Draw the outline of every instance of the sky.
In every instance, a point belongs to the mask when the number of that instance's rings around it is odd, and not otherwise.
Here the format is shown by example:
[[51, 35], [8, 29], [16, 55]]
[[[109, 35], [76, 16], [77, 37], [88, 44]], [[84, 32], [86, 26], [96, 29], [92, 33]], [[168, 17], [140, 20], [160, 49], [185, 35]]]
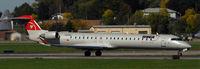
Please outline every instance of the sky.
[[6, 10], [7, 8], [10, 12], [14, 12], [13, 11], [16, 6], [19, 6], [26, 2], [30, 4], [32, 4], [32, 2], [36, 1], [34, 0], [0, 0], [0, 12], [2, 12]]

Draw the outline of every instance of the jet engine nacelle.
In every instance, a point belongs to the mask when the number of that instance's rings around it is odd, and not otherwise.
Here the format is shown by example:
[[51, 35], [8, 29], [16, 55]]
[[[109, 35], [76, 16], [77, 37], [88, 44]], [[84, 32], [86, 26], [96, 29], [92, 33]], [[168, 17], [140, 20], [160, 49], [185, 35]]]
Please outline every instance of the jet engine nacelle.
[[42, 33], [41, 37], [47, 39], [55, 39], [59, 37], [58, 32], [48, 32], [43, 34]]

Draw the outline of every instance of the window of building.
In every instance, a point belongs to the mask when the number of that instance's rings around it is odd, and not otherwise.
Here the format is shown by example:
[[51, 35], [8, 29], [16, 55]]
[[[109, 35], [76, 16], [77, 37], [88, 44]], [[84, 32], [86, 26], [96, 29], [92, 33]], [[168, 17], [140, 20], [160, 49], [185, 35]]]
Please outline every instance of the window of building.
[[147, 34], [147, 31], [139, 31], [139, 34]]
[[99, 31], [96, 33], [100, 33], [105, 34], [107, 32], [105, 31]]
[[111, 31], [112, 34], [120, 34], [120, 31]]

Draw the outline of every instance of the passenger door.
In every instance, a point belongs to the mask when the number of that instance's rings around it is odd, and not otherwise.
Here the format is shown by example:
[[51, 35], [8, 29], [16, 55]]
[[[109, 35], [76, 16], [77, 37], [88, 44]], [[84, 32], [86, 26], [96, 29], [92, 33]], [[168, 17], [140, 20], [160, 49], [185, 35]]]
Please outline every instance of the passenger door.
[[163, 40], [161, 42], [161, 48], [166, 48], [166, 42], [167, 41]]

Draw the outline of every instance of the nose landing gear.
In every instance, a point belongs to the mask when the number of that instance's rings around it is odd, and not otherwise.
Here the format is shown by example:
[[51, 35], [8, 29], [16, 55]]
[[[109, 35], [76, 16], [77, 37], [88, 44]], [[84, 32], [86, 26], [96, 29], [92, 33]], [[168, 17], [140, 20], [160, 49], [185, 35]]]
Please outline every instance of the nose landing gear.
[[188, 49], [184, 49], [182, 50], [178, 50], [177, 55], [175, 55], [171, 58], [176, 59], [180, 59], [181, 55], [182, 56], [184, 55], [181, 53], [188, 51]]

